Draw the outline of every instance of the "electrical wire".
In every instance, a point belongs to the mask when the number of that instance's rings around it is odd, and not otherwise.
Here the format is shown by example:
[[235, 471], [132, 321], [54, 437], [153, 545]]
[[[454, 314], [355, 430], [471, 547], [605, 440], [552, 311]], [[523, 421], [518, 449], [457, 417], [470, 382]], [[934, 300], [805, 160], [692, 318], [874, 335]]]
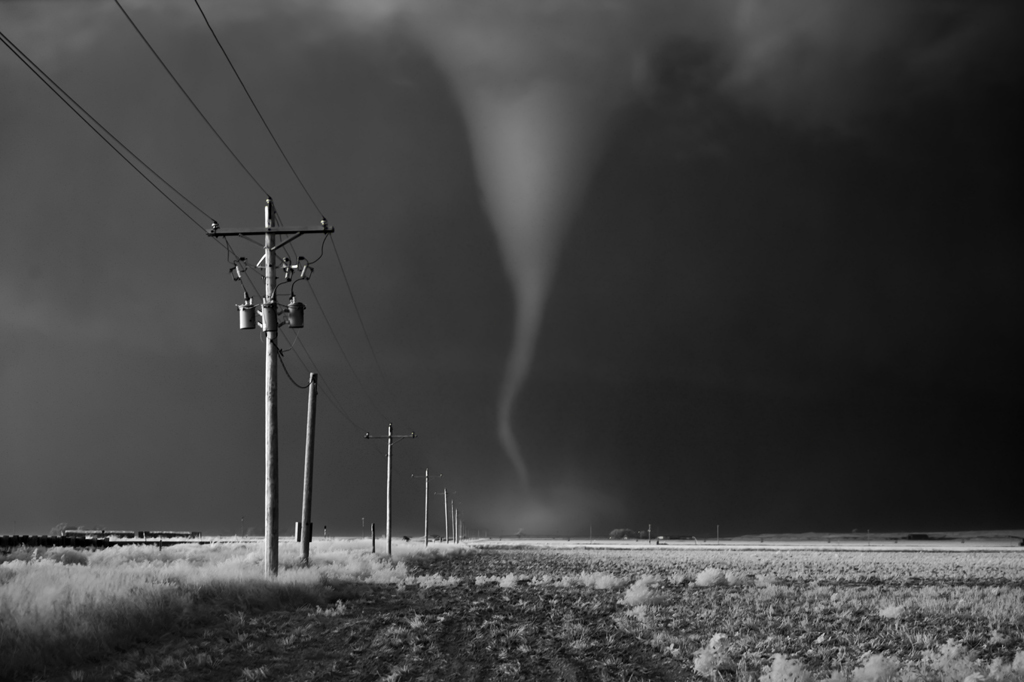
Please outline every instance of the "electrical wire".
[[287, 365], [284, 361], [284, 351], [282, 351], [275, 341], [271, 341], [272, 344], [277, 352], [280, 362], [282, 368], [287, 377], [298, 389], [303, 390], [307, 389], [310, 385], [310, 381], [303, 385], [300, 385], [291, 375], [287, 368]]
[[276, 138], [247, 88], [220, 40], [209, 21], [198, 1], [194, 1], [210, 32], [235, 75], [238, 81], [275, 145], [301, 187], [319, 214], [323, 218], [324, 214], [319, 207], [304, 184]]
[[353, 293], [332, 234], [330, 234], [332, 247], [341, 271], [343, 279], [362, 331], [364, 337], [372, 355], [377, 370], [387, 390], [389, 382], [381, 367], [375, 350], [371, 342], [358, 306]]
[[352, 371], [354, 377], [365, 393], [369, 402], [381, 418], [387, 419], [383, 412], [375, 402], [370, 392], [359, 376], [343, 347], [334, 329], [329, 320], [325, 311], [316, 294], [315, 290], [309, 282], [309, 291], [312, 295], [334, 340], [346, 363]]
[[[340, 414], [360, 433], [366, 433], [367, 431], [355, 423], [351, 416], [344, 410], [340, 406], [336, 397], [329, 383], [324, 375], [317, 366], [311, 355], [302, 342], [301, 337], [296, 334], [293, 344], [297, 343], [300, 348], [306, 353], [313, 371], [317, 373], [321, 384], [324, 389], [324, 394], [334, 409]], [[308, 372], [310, 369], [302, 359], [300, 354], [296, 352], [296, 358]]]
[[271, 195], [259, 182], [235, 153], [203, 113], [171, 71], [123, 7], [119, 0], [114, 0], [118, 7], [175, 84], [214, 134], [240, 166], [267, 197]]
[[324, 237], [323, 242], [322, 240], [320, 255], [315, 259], [311, 261], [307, 261], [308, 265], [312, 265], [319, 261], [323, 257], [324, 253], [324, 247], [328, 238], [333, 233], [327, 233]]
[[[70, 109], [118, 155], [195, 225], [206, 234], [206, 229], [124, 154], [129, 155], [177, 195], [209, 220], [215, 222], [212, 217], [184, 195], [132, 151], [62, 88], [4, 34], [0, 31], [0, 41]], [[123, 152], [116, 145], [120, 146], [125, 151]], [[230, 247], [225, 245], [230, 253]]]

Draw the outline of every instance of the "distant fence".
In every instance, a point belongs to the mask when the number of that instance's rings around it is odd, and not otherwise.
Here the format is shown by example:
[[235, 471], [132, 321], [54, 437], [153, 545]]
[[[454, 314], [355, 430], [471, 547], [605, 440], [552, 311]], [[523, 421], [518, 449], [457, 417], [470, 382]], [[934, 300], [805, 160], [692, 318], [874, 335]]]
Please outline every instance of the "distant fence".
[[170, 545], [184, 541], [205, 543], [209, 541], [201, 541], [202, 533], [197, 531], [117, 531], [95, 530], [64, 530], [60, 536], [16, 535], [0, 535], [0, 549], [19, 547], [53, 547], [98, 548], [122, 545]]
[[62, 537], [99, 538], [119, 539], [128, 538], [140, 539], [157, 538], [183, 538], [198, 539], [202, 538], [202, 533], [198, 531], [137, 531], [115, 530], [68, 530], [62, 531]]

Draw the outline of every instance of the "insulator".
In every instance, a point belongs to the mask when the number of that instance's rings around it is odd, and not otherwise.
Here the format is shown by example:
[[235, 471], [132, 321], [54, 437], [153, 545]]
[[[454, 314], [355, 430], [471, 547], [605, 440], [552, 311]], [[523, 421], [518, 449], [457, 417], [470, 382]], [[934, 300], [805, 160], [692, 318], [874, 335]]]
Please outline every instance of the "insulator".
[[251, 304], [251, 301], [247, 301], [243, 304], [235, 305], [239, 313], [239, 326], [240, 330], [252, 329], [255, 328], [255, 306]]
[[303, 303], [295, 301], [293, 296], [288, 305], [288, 314], [289, 326], [294, 329], [304, 327], [304, 311], [305, 307]]
[[278, 327], [276, 307], [273, 303], [263, 303], [262, 312], [263, 332], [270, 332], [277, 331]]

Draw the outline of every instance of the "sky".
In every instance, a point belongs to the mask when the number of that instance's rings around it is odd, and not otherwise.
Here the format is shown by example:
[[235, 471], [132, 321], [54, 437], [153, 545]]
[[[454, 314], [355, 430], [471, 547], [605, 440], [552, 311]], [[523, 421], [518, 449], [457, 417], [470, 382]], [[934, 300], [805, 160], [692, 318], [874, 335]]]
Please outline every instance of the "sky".
[[[305, 328], [282, 333], [283, 365], [300, 386], [314, 367], [320, 374], [312, 516], [316, 532], [356, 536], [385, 521], [385, 461], [383, 444], [363, 434], [417, 433], [393, 449], [395, 534], [421, 534], [425, 469], [435, 493], [448, 489], [470, 533], [600, 536], [615, 528], [647, 528], [664, 535], [1022, 528], [1018, 478], [1012, 475], [1022, 450], [1020, 413], [1011, 403], [1021, 384], [1022, 243], [1019, 210], [1022, 9], [1017, 2], [950, 0], [604, 0], [364, 0], [202, 3], [207, 17], [302, 183], [298, 182], [261, 123], [192, 0], [121, 5], [241, 162], [244, 170], [198, 116], [114, 2], [0, 2], [0, 31], [127, 146], [199, 208], [161, 196], [5, 48], [0, 51], [0, 215], [6, 256], [0, 279], [0, 534], [45, 533], [58, 524], [113, 529], [179, 530], [263, 534], [263, 344], [259, 331], [236, 328], [243, 288], [231, 278], [232, 255], [203, 232], [213, 217], [224, 230], [261, 229], [268, 192], [286, 225], [313, 228], [324, 216], [336, 230], [331, 240], [306, 235], [291, 245], [315, 270], [293, 293], [306, 307]], [[280, 527], [286, 536], [300, 514], [307, 395], [280, 372]], [[431, 498], [431, 533], [444, 533], [441, 496]], [[256, 263], [260, 249], [234, 238], [234, 253]]]

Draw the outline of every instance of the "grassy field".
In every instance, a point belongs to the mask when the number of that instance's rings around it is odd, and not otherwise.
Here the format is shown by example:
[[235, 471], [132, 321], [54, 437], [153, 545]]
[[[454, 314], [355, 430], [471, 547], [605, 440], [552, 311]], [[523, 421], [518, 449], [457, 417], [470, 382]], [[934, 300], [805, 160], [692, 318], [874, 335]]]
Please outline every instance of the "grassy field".
[[242, 544], [110, 549], [87, 553], [51, 550], [41, 555], [13, 554], [0, 567], [0, 680], [305, 680], [362, 679], [763, 680], [767, 682], [921, 680], [1024, 681], [1024, 552], [1012, 547], [882, 550], [876, 546], [761, 548], [760, 544], [652, 546], [643, 544], [509, 543], [462, 547], [397, 543], [394, 561], [368, 553], [364, 542], [315, 542], [311, 567], [299, 567], [296, 545], [283, 543], [281, 577], [268, 582], [260, 574], [261, 546]]

